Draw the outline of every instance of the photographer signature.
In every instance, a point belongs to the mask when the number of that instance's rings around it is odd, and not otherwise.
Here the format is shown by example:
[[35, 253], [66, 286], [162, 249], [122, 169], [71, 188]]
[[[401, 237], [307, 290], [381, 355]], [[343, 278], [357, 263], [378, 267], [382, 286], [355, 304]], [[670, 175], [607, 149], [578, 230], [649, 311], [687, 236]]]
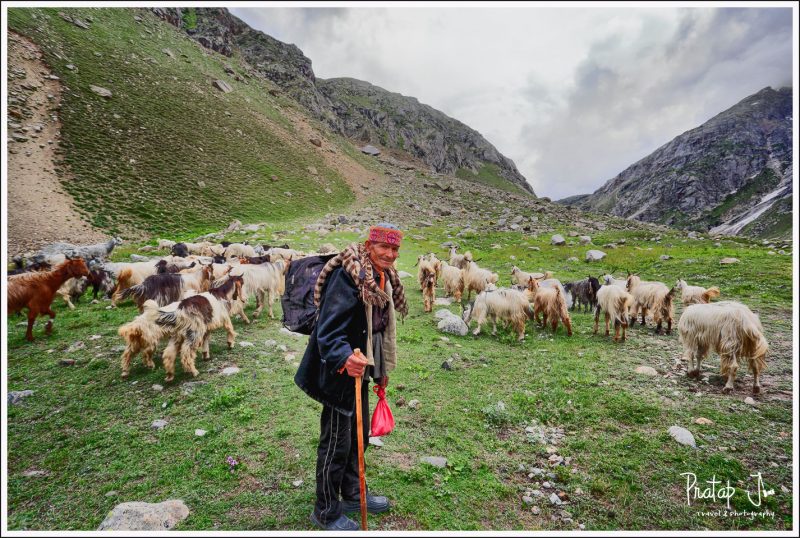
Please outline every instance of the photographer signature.
[[[704, 482], [709, 485], [704, 488], [698, 485], [696, 474], [689, 472], [685, 472], [680, 475], [686, 477], [686, 488], [687, 504], [691, 506], [692, 500], [703, 499], [709, 499], [713, 501], [720, 500], [725, 500], [727, 509], [730, 509], [730, 500], [736, 492], [736, 488], [730, 485], [729, 478], [724, 485], [721, 480], [716, 480], [716, 475], [712, 475], [712, 479]], [[766, 490], [761, 473], [757, 473], [749, 477], [756, 478], [757, 494], [751, 494], [749, 489], [745, 490], [749, 501], [754, 507], [760, 507], [763, 500], [775, 494], [774, 489]], [[753, 495], [757, 498], [754, 500]]]

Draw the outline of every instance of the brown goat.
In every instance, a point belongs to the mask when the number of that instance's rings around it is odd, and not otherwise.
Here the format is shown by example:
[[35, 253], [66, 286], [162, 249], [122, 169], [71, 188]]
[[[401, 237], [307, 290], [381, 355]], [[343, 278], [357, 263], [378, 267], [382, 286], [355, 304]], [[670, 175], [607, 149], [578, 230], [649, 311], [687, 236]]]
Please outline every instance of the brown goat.
[[45, 328], [45, 334], [51, 334], [53, 321], [55, 314], [51, 308], [52, 302], [57, 291], [65, 281], [71, 278], [85, 277], [89, 276], [89, 270], [82, 258], [68, 259], [51, 271], [26, 273], [18, 275], [9, 276], [7, 289], [8, 297], [7, 309], [9, 314], [20, 312], [23, 308], [28, 307], [28, 321], [26, 333], [26, 338], [29, 342], [34, 340], [32, 330], [35, 320], [39, 315], [47, 314], [50, 318]]

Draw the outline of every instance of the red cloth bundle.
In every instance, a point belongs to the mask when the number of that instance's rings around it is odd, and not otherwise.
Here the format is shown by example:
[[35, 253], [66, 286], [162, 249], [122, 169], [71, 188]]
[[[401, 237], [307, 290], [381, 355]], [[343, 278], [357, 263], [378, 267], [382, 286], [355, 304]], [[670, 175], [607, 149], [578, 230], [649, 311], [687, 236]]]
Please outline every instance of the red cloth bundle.
[[386, 399], [385, 391], [385, 387], [378, 385], [374, 385], [373, 388], [378, 397], [378, 402], [373, 413], [371, 424], [371, 436], [380, 437], [388, 434], [394, 429], [394, 421], [393, 416]]

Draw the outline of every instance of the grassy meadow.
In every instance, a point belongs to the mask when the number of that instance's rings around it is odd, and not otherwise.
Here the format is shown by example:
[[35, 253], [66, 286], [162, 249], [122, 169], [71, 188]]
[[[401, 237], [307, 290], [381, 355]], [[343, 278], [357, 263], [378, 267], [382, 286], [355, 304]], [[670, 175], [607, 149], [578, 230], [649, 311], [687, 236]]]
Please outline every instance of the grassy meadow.
[[[570, 256], [582, 257], [586, 247], [549, 245], [549, 235], [489, 232], [456, 238], [508, 285], [512, 264], [529, 271], [548, 269], [564, 282], [613, 269], [637, 271], [646, 279], [720, 286], [723, 299], [741, 300], [760, 314], [771, 349], [756, 406], [745, 404], [753, 377], [741, 366], [733, 395], [723, 395], [717, 356], [703, 362], [703, 381], [690, 380], [672, 365], [681, 352], [676, 334], [655, 337], [652, 326], [631, 328], [623, 345], [592, 333], [593, 316], [573, 311], [574, 337], [567, 338], [561, 326], [555, 336], [529, 323], [525, 341], [519, 344], [510, 331], [462, 337], [439, 333], [433, 313], [424, 313], [414, 276], [405, 280], [411, 311], [399, 329], [399, 366], [391, 376], [388, 397], [397, 429], [366, 453], [370, 490], [392, 497], [393, 511], [369, 518], [372, 530], [449, 530], [666, 529], [792, 529], [792, 373], [791, 256], [768, 254], [768, 248], [747, 240], [693, 240], [644, 232], [596, 233], [594, 243], [618, 242], [602, 263], [568, 262]], [[176, 381], [165, 384], [163, 368], [150, 372], [137, 359], [128, 380], [120, 379], [118, 326], [137, 315], [130, 301], [111, 311], [106, 301], [88, 305], [88, 296], [71, 312], [57, 298], [55, 330], [48, 339], [37, 322], [35, 343], [24, 342], [23, 318], [8, 319], [8, 390], [35, 390], [21, 404], [8, 407], [8, 520], [10, 529], [94, 529], [118, 502], [183, 499], [192, 512], [178, 530], [307, 530], [314, 497], [314, 469], [320, 407], [292, 383], [307, 340], [280, 333], [280, 322], [264, 316], [248, 327], [236, 320], [237, 346], [228, 352], [222, 332], [212, 337], [212, 360], [198, 362], [199, 378], [186, 377], [178, 366]], [[736, 487], [731, 509], [773, 512], [775, 517], [725, 517], [700, 513], [725, 508], [725, 501], [697, 500], [687, 507], [684, 472], [694, 472], [700, 485], [714, 476]], [[416, 255], [431, 251], [446, 255], [440, 243], [453, 239], [458, 228], [440, 225], [408, 231], [401, 253], [399, 268], [415, 274]], [[303, 220], [259, 234], [308, 250], [326, 241], [342, 247], [360, 234], [336, 232], [323, 236], [302, 231]], [[756, 491], [752, 475], [759, 472], [774, 494], [753, 508], [744, 490]], [[698, 449], [678, 445], [666, 432], [674, 424], [693, 432]], [[426, 456], [445, 456], [448, 467], [440, 469], [419, 461]], [[125, 244], [111, 258], [122, 261], [140, 245]], [[634, 372], [637, 365], [653, 366], [660, 375], [651, 378]], [[567, 502], [556, 507], [547, 498], [562, 491]], [[242, 370], [232, 377], [219, 374], [229, 364]], [[718, 261], [732, 255], [742, 263], [723, 267]], [[157, 418], [169, 421], [162, 431], [150, 427]], [[712, 425], [694, 424], [696, 417], [710, 418]], [[553, 453], [568, 464], [550, 465]], [[24, 476], [30, 470], [46, 471], [44, 476]], [[58, 362], [68, 357], [77, 361], [69, 367]], [[230, 470], [227, 455], [240, 463]], [[68, 351], [75, 342], [84, 342], [83, 348]], [[209, 432], [195, 437], [195, 428]]]

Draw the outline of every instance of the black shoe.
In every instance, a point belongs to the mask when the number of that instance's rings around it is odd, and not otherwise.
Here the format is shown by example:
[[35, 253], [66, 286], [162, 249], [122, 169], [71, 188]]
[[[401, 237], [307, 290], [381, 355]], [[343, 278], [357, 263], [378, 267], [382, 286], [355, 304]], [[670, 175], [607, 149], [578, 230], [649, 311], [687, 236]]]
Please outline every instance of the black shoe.
[[[367, 512], [371, 514], [382, 513], [390, 509], [388, 497], [383, 496], [374, 496], [370, 494], [367, 494]], [[342, 508], [343, 512], [348, 513], [360, 512], [361, 508], [360, 499], [354, 500], [342, 500]]]
[[360, 525], [355, 522], [344, 515], [342, 515], [336, 520], [325, 525], [320, 522], [312, 511], [310, 519], [316, 526], [324, 530], [333, 531], [356, 531], [360, 529]]

